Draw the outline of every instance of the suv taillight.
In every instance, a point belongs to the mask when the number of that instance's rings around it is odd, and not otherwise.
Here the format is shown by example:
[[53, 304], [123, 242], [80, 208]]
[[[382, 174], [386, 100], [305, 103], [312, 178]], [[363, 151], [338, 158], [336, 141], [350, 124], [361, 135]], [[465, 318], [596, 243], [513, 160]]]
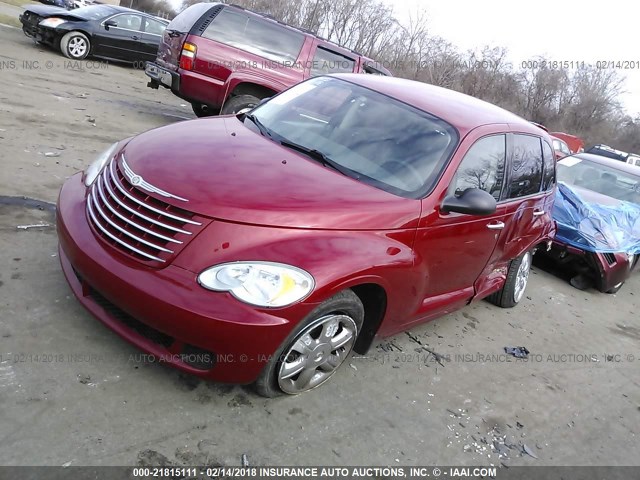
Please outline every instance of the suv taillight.
[[196, 53], [197, 49], [195, 45], [186, 41], [183, 45], [179, 63], [180, 68], [187, 70], [193, 70], [195, 63]]

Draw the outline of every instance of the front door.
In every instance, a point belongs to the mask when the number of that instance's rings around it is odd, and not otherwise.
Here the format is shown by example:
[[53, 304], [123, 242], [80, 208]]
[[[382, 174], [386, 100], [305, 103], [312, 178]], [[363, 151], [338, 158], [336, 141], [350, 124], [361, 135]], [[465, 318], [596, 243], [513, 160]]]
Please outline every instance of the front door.
[[106, 25], [103, 24], [94, 36], [96, 42], [94, 53], [101, 56], [127, 61], [134, 61], [140, 59], [142, 46], [141, 42], [142, 32], [142, 16], [135, 14], [118, 14], [106, 20], [108, 22], [115, 22], [116, 26]]
[[[439, 316], [465, 304], [474, 296], [474, 284], [486, 267], [494, 261], [495, 248], [505, 226], [505, 208], [499, 206], [494, 214], [482, 216], [454, 213], [443, 213], [437, 208], [421, 220], [421, 226], [417, 232], [415, 248], [423, 265], [417, 267], [426, 273], [422, 295], [423, 300], [417, 316], [421, 320]], [[478, 139], [470, 146], [455, 172], [447, 190], [447, 195], [461, 195], [467, 188], [479, 188], [492, 194], [496, 200], [500, 199], [503, 187], [506, 157], [506, 134], [492, 134]]]

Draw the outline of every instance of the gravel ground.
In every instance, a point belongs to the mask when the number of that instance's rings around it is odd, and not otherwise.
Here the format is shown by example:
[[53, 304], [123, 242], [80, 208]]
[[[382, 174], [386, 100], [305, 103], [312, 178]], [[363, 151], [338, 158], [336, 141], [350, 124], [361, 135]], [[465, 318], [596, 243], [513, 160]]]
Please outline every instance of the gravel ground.
[[[575, 290], [565, 281], [539, 268], [534, 269], [525, 299], [516, 309], [502, 310], [484, 301], [380, 343], [364, 358], [352, 358], [326, 386], [302, 396], [269, 400], [256, 396], [250, 388], [207, 383], [144, 360], [138, 352], [90, 316], [74, 299], [58, 265], [56, 232], [51, 226], [18, 231], [16, 225], [53, 223], [52, 204], [64, 179], [87, 166], [94, 155], [112, 142], [157, 126], [193, 117], [190, 107], [166, 91], [148, 90], [143, 72], [96, 62], [69, 62], [57, 53], [37, 47], [18, 30], [0, 28], [0, 139], [2, 162], [0, 173], [0, 405], [1, 432], [0, 465], [92, 465], [207, 464], [240, 465], [244, 453], [252, 465], [356, 465], [360, 464], [393, 465], [640, 465], [640, 321], [638, 316], [640, 276], [636, 275], [616, 296]], [[528, 347], [532, 359], [526, 362], [502, 355], [505, 345]], [[23, 196], [38, 200], [32, 202], [14, 198]]]

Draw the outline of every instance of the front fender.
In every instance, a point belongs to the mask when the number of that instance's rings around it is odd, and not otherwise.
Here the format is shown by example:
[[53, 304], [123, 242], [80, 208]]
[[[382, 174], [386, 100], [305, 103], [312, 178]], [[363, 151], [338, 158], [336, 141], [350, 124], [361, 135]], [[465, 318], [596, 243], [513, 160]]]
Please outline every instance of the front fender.
[[350, 231], [291, 229], [238, 224], [213, 220], [210, 226], [189, 243], [175, 259], [173, 264], [197, 274], [208, 267], [226, 262], [259, 260], [284, 263], [304, 269], [314, 277], [316, 284], [314, 291], [303, 303], [308, 305], [309, 312], [318, 304], [342, 290], [367, 283], [377, 284], [385, 290], [387, 297], [387, 315], [383, 322], [387, 328], [415, 312], [420, 301], [418, 293], [414, 287], [419, 281], [413, 267], [415, 258], [412, 248], [415, 233], [414, 229], [386, 231]]

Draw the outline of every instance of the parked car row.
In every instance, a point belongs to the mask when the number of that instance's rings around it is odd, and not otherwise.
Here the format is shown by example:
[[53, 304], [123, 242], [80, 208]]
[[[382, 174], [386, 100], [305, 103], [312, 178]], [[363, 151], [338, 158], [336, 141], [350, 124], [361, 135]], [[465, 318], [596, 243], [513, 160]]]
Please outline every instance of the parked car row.
[[[145, 70], [151, 88], [165, 87], [191, 103], [197, 116], [225, 115], [166, 126], [113, 144], [82, 173], [69, 178], [60, 192], [57, 214], [61, 266], [73, 291], [88, 311], [128, 341], [185, 372], [216, 381], [254, 384], [262, 395], [300, 394], [326, 382], [353, 350], [364, 354], [377, 337], [389, 336], [482, 299], [508, 309], [523, 300], [534, 253], [541, 252], [576, 269], [573, 285], [615, 293], [628, 277], [640, 254], [640, 233], [631, 218], [640, 218], [640, 178], [631, 166], [593, 155], [573, 154], [569, 141], [498, 107], [456, 92], [395, 77], [375, 61], [306, 32], [236, 6], [210, 3], [192, 5], [167, 25], [154, 17], [121, 7], [93, 6], [71, 12], [29, 6], [21, 18], [26, 33], [76, 59], [92, 55], [121, 59], [150, 58]], [[157, 46], [153, 49], [133, 51], [155, 27]]]

